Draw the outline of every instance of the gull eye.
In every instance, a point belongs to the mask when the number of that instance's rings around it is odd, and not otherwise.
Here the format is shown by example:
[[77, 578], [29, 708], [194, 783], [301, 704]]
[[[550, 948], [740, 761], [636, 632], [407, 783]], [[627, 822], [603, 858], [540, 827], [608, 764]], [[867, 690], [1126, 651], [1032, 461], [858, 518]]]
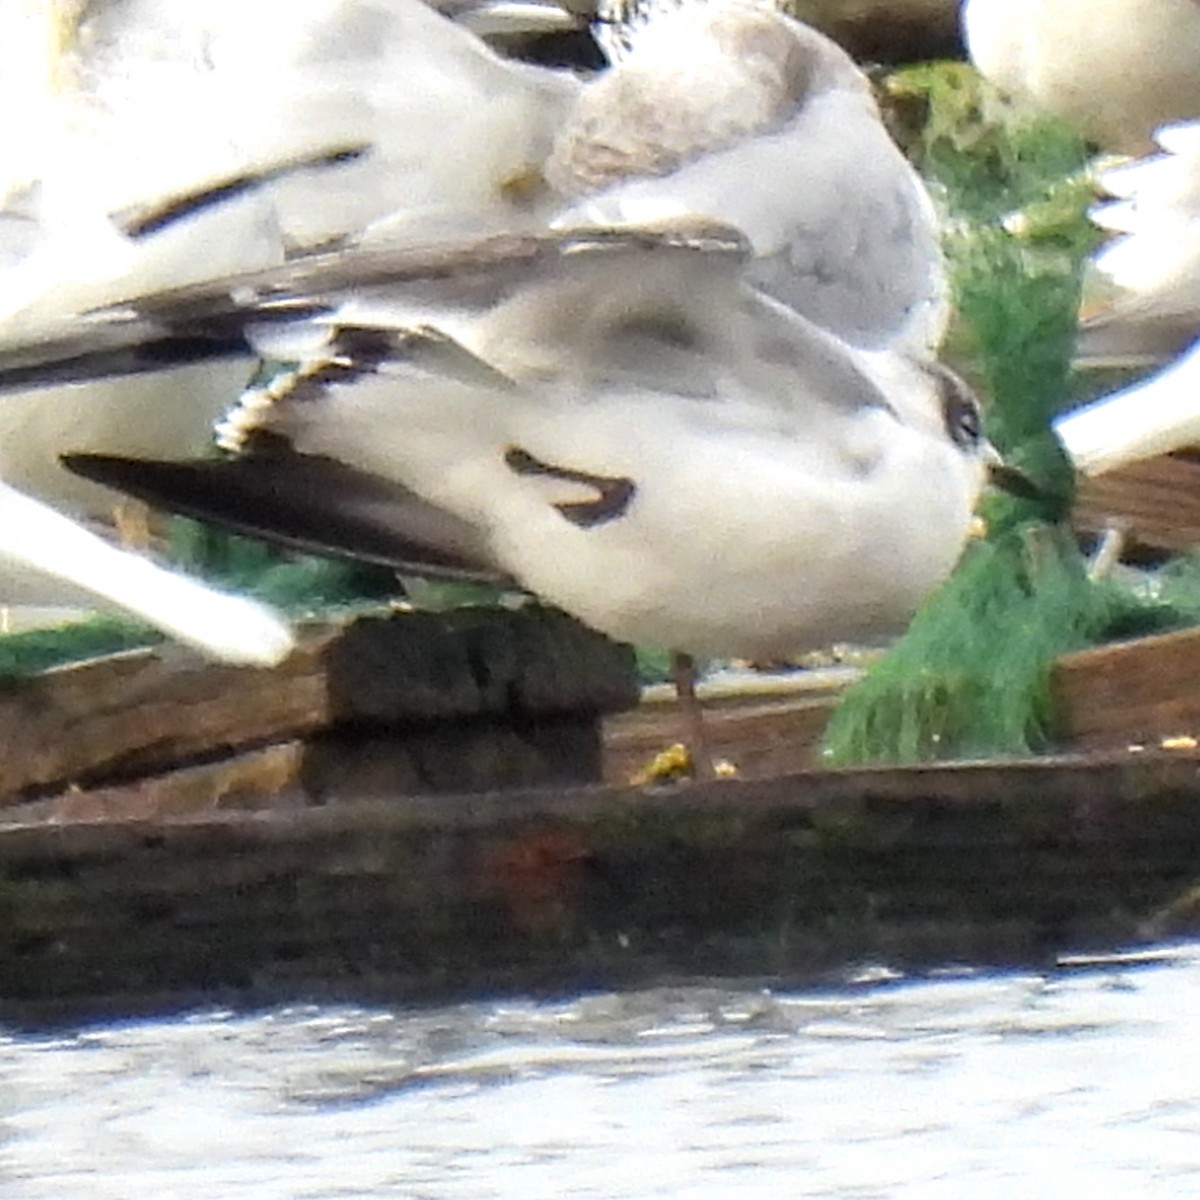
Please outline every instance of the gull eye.
[[979, 444], [983, 436], [982, 419], [977, 403], [973, 399], [957, 398], [944, 405], [944, 418], [947, 430], [953, 441], [964, 448], [970, 448]]
[[962, 449], [968, 450], [979, 446], [984, 438], [982, 415], [978, 402], [968, 387], [958, 376], [939, 365], [936, 370], [942, 405], [943, 420], [946, 431], [952, 441]]

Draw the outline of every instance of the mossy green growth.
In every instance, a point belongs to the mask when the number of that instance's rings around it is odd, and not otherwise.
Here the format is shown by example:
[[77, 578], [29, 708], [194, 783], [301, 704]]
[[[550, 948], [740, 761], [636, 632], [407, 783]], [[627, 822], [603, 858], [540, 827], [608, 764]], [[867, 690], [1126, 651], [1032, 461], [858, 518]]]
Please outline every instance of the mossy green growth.
[[889, 75], [881, 84], [881, 104], [892, 132], [922, 173], [947, 193], [954, 216], [981, 223], [996, 222], [1023, 210], [1040, 218], [1027, 224], [1026, 232], [1090, 242], [1096, 235], [1078, 220], [1082, 200], [1091, 194], [1087, 146], [1077, 132], [1059, 121], [1034, 114], [1011, 103], [964, 62], [941, 62], [904, 68]]
[[154, 645], [164, 640], [160, 633], [134, 621], [107, 615], [98, 615], [55, 628], [37, 629], [0, 635], [0, 682], [24, 677], [74, 662], [131, 649]]
[[954, 577], [923, 607], [902, 639], [845, 698], [826, 732], [827, 759], [835, 764], [1015, 754], [1045, 749], [1055, 736], [1048, 676], [1056, 656], [1101, 641], [1188, 623], [1196, 609], [1181, 594], [1150, 601], [1112, 583], [1092, 583], [1066, 520], [1073, 496], [1073, 471], [1049, 427], [1055, 413], [1076, 403], [1087, 387], [1070, 369], [1083, 265], [1098, 236], [1085, 215], [1093, 196], [1084, 142], [1057, 123], [1027, 116], [1001, 101], [962, 63], [901, 71], [888, 84], [909, 124], [905, 139], [914, 158], [931, 177], [947, 213], [947, 250], [956, 315], [945, 349], [947, 359], [977, 387], [986, 402], [989, 435], [1010, 463], [1023, 469], [1044, 491], [1037, 504], [994, 494], [983, 505], [989, 538], [968, 548]]
[[393, 570], [346, 560], [323, 558], [284, 551], [259, 540], [235, 535], [187, 518], [177, 517], [169, 521], [167, 539], [171, 563], [222, 587], [249, 594], [296, 616], [396, 595], [400, 588]]
[[1115, 583], [1090, 581], [1071, 532], [1063, 526], [1029, 521], [969, 547], [958, 570], [934, 600], [917, 615], [907, 633], [838, 708], [826, 732], [827, 760], [836, 764], [889, 761], [910, 762], [949, 757], [983, 757], [1046, 750], [1057, 733], [1048, 676], [1056, 656], [1106, 640], [1176, 627], [1195, 618], [1196, 607], [1189, 599], [1146, 601]]

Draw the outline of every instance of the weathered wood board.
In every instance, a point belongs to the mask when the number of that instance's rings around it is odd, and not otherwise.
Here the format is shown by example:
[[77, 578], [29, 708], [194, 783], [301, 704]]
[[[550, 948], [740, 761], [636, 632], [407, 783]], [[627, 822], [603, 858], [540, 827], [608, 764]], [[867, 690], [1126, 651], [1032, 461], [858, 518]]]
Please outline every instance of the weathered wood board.
[[156, 653], [105, 660], [12, 687], [0, 700], [1, 779], [19, 790], [0, 811], [0, 1020], [33, 1020], [235, 1000], [248, 1003], [327, 997], [403, 1000], [491, 991], [617, 986], [723, 973], [803, 984], [864, 959], [911, 967], [948, 961], [1019, 962], [1191, 929], [1200, 911], [1200, 752], [1160, 753], [1160, 738], [1200, 728], [1200, 630], [1069, 656], [1056, 669], [1065, 734], [1073, 745], [1121, 748], [1099, 757], [847, 772], [809, 771], [834, 696], [819, 691], [714, 701], [708, 714], [715, 747], [742, 767], [739, 780], [654, 790], [627, 787], [628, 776], [676, 734], [674, 708], [663, 704], [603, 718], [636, 696], [626, 652], [550, 615], [505, 613], [366, 623], [356, 632], [312, 631], [300, 653], [279, 672], [238, 672]]
[[[360, 779], [338, 777], [339, 760], [352, 775], [363, 762], [379, 763], [381, 742], [391, 747], [390, 790], [446, 790], [540, 782], [582, 782], [600, 778], [600, 715], [637, 704], [638, 690], [632, 652], [552, 610], [532, 607], [517, 612], [489, 607], [362, 617], [346, 625], [313, 627], [303, 634], [299, 649], [278, 667], [270, 670], [215, 665], [177, 647], [131, 652], [0, 685], [0, 808], [36, 796], [113, 785], [299, 738], [306, 746], [303, 769], [310, 798], [319, 802], [331, 788], [352, 792]], [[240, 783], [217, 771], [222, 796], [252, 788], [252, 778]], [[354, 753], [336, 754], [338, 739]]]
[[212, 814], [199, 819], [32, 825], [0, 831], [0, 1020], [20, 1021], [212, 1003], [338, 998], [398, 1002], [504, 991], [557, 991], [733, 975], [796, 984], [819, 980], [851, 963], [882, 962], [907, 969], [945, 962], [1040, 962], [1056, 953], [1106, 947], [1189, 928], [1200, 878], [1200, 760], [1195, 756], [1150, 755], [1105, 762], [1072, 760], [794, 775], [771, 781], [727, 781], [660, 792], [601, 787], [416, 798], [280, 812]]
[[[487, 623], [466, 625], [469, 636], [439, 621], [433, 640], [408, 613], [393, 625], [370, 623], [350, 643], [355, 657], [366, 651], [375, 666], [338, 667], [340, 630], [313, 629], [298, 654], [273, 672], [233, 669], [156, 651], [121, 655], [49, 674], [0, 692], [0, 819], [61, 821], [180, 816], [224, 809], [291, 807], [356, 799], [540, 784], [626, 783], [681, 732], [674, 704], [662, 701], [629, 708], [637, 700], [631, 665], [622, 650], [570, 624], [531, 627], [518, 657], [507, 633], [487, 690], [474, 684], [470, 662], [497, 655], [479, 651], [480, 631], [497, 640]], [[1200, 630], [1188, 630], [1063, 656], [1053, 676], [1063, 752], [1156, 748], [1166, 739], [1200, 736]], [[820, 740], [839, 693], [838, 680], [801, 680], [780, 681], [777, 690], [706, 698], [706, 719], [715, 753], [734, 762], [744, 780], [770, 778], [821, 765]], [[390, 644], [411, 629], [425, 649], [419, 653]]]
[[[823, 732], [843, 690], [855, 675], [849, 672], [839, 680], [813, 679], [808, 671], [761, 681], [763, 686], [745, 694], [701, 688], [708, 737], [713, 756], [734, 764], [741, 779], [771, 778], [820, 765]], [[604, 718], [604, 779], [613, 784], [627, 783], [640, 773], [655, 754], [681, 737], [681, 724], [674, 698], [661, 694], [633, 709], [615, 713]]]
[[1200, 455], [1193, 451], [1183, 451], [1129, 464], [1098, 477], [1080, 476], [1072, 521], [1079, 530], [1098, 534], [1114, 524], [1124, 529], [1135, 546], [1176, 553], [1189, 551], [1200, 545]]
[[1064, 656], [1056, 663], [1052, 680], [1062, 746], [1081, 751], [1105, 749], [1154, 747], [1173, 739], [1200, 738], [1200, 629], [1186, 630], [1103, 646]]

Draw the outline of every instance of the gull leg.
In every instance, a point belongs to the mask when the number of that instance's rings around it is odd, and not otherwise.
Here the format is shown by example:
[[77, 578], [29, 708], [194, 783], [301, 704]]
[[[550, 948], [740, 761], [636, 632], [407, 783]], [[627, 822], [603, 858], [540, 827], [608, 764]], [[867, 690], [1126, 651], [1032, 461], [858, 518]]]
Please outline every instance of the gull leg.
[[673, 651], [671, 659], [671, 673], [678, 700], [684, 739], [690, 755], [693, 774], [696, 779], [715, 779], [718, 773], [711, 752], [704, 723], [702, 706], [696, 693], [697, 678], [694, 660], [691, 655]]
[[1087, 570], [1088, 578], [1094, 582], [1108, 577], [1119, 562], [1129, 539], [1129, 528], [1127, 523], [1117, 520], [1111, 520], [1106, 523], [1106, 527], [1088, 564]]
[[124, 497], [114, 506], [112, 515], [118, 543], [123, 549], [135, 551], [145, 554], [149, 552], [154, 541], [151, 529], [151, 507], [143, 501], [130, 497]]

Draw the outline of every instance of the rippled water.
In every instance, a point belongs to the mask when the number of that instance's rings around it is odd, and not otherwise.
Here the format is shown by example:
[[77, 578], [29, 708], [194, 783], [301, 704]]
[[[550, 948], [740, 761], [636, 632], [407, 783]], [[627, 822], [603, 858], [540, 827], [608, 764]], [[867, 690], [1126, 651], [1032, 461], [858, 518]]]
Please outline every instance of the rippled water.
[[591, 996], [557, 1003], [500, 1001], [414, 1010], [302, 1007], [247, 1016], [218, 1013], [89, 1029], [66, 1036], [5, 1036], [0, 1071], [0, 1194], [7, 1199], [267, 1200], [397, 1196], [434, 1198], [697, 1197], [970, 1198], [1195, 1197], [1200, 1190], [1200, 945], [1112, 961], [1067, 964], [1051, 974], [959, 974], [911, 981], [864, 976], [836, 990], [781, 994], [714, 986]]

